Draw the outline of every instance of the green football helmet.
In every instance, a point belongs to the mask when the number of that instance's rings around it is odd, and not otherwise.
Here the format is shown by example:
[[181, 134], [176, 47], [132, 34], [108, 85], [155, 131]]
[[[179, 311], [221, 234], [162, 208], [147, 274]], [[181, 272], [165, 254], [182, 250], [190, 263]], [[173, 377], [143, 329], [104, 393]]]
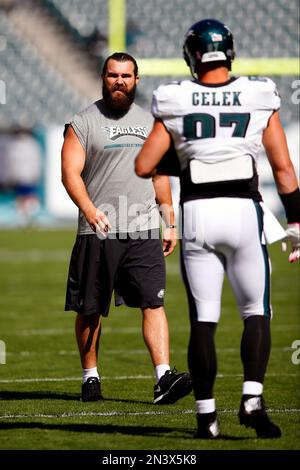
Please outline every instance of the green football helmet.
[[186, 62], [190, 69], [193, 76], [196, 74], [196, 68], [199, 63], [207, 63], [217, 61], [225, 61], [228, 69], [231, 70], [231, 63], [234, 59], [235, 55], [233, 34], [227, 26], [218, 20], [212, 19], [205, 19], [192, 25], [186, 33], [183, 46], [183, 55]]

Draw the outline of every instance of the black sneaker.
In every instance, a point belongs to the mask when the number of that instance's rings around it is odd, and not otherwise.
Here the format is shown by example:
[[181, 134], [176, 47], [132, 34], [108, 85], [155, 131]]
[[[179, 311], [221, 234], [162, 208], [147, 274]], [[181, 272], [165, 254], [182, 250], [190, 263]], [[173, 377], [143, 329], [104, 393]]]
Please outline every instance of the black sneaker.
[[242, 397], [240, 408], [238, 415], [239, 419], [241, 425], [255, 429], [258, 438], [277, 438], [281, 437], [281, 432], [280, 428], [271, 421], [266, 412], [264, 401], [262, 396], [246, 396], [248, 395]]
[[98, 401], [104, 398], [103, 397], [101, 393], [101, 391], [100, 380], [96, 377], [89, 377], [86, 382], [82, 384], [82, 390], [81, 401], [85, 402], [94, 401]]
[[197, 420], [198, 428], [194, 436], [194, 438], [205, 439], [214, 439], [218, 437], [219, 435], [219, 427], [216, 412], [215, 410], [214, 412], [205, 414], [201, 414], [197, 413]]
[[173, 404], [179, 399], [187, 395], [191, 392], [192, 388], [192, 381], [190, 375], [187, 373], [176, 374], [176, 369], [166, 371], [164, 375], [160, 379], [158, 383], [154, 387], [154, 404]]

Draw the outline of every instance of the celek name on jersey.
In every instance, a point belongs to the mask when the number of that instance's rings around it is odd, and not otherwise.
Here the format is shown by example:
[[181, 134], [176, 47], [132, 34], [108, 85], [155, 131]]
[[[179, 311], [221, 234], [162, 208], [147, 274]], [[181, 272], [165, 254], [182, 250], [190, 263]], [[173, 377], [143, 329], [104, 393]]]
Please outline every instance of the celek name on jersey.
[[115, 140], [120, 137], [130, 135], [138, 137], [144, 140], [147, 138], [148, 132], [147, 134], [148, 127], [146, 126], [135, 126], [133, 127], [129, 126], [125, 127], [117, 126], [103, 126], [103, 129], [107, 132], [108, 132], [110, 140]]
[[192, 104], [195, 106], [241, 106], [239, 98], [241, 91], [216, 91], [212, 92], [192, 92]]

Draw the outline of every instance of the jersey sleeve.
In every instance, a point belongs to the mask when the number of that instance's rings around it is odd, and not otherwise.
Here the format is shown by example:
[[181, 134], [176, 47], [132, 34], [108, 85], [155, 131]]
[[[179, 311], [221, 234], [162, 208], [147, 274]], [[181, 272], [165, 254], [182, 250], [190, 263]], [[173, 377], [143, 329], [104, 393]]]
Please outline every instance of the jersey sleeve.
[[160, 119], [166, 119], [171, 118], [180, 114], [180, 98], [180, 84], [175, 82], [174, 84], [164, 85], [159, 86], [153, 93], [152, 105], [151, 110], [154, 117]]
[[87, 145], [88, 127], [85, 119], [83, 115], [79, 114], [75, 114], [71, 119], [69, 123], [72, 127], [82, 146], [85, 151], [87, 150]]

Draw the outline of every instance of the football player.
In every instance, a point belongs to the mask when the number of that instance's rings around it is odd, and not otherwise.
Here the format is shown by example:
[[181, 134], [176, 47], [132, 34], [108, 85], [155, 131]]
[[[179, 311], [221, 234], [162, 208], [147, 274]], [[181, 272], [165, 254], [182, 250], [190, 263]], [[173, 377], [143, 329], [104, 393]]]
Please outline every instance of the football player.
[[[76, 336], [82, 367], [82, 389], [81, 398], [83, 402], [102, 400], [101, 379], [98, 369], [98, 359], [102, 317], [109, 316], [112, 293], [115, 292], [115, 304], [141, 308], [143, 337], [150, 354], [156, 379], [154, 387], [154, 401], [155, 405], [172, 404], [192, 391], [189, 373], [178, 373], [169, 366], [169, 329], [164, 307], [165, 269], [164, 258], [174, 250], [175, 243], [171, 195], [168, 178], [164, 176], [145, 181], [137, 177], [134, 171], [134, 162], [138, 151], [151, 129], [153, 120], [152, 116], [134, 103], [135, 92], [139, 79], [137, 63], [133, 57], [123, 52], [117, 52], [107, 57], [102, 70], [102, 97], [87, 108], [74, 115], [67, 124], [62, 153], [62, 181], [69, 195], [79, 209], [78, 230], [70, 261], [66, 295], [65, 311], [77, 311], [75, 323]], [[164, 220], [168, 224], [161, 243], [159, 232], [159, 222], [156, 201], [160, 206]], [[170, 208], [169, 215], [163, 208]]]
[[[290, 262], [299, 260], [300, 195], [298, 182], [289, 154], [285, 136], [279, 117], [280, 99], [275, 83], [271, 79], [262, 77], [231, 77], [229, 73], [235, 54], [233, 34], [226, 25], [214, 19], [205, 19], [192, 25], [185, 36], [183, 48], [184, 58], [192, 73], [193, 79], [161, 86], [154, 92], [152, 110], [155, 120], [154, 126], [136, 160], [136, 171], [139, 176], [148, 177], [157, 171], [180, 176], [183, 225], [181, 255], [182, 271], [189, 303], [191, 331], [188, 352], [189, 368], [193, 379], [198, 428], [196, 434], [197, 438], [216, 438], [220, 434], [213, 391], [217, 368], [216, 352], [214, 338], [220, 314], [223, 279], [226, 272], [235, 295], [244, 327], [241, 342], [241, 356], [244, 372], [239, 417], [240, 424], [254, 428], [259, 438], [279, 438], [282, 430], [267, 416], [263, 398], [263, 384], [271, 347], [270, 321], [272, 314], [270, 299], [270, 263], [266, 244], [287, 236], [292, 246]], [[273, 171], [278, 192], [286, 212], [288, 227], [286, 233], [264, 205], [258, 187], [256, 160], [262, 143]], [[169, 149], [167, 157], [162, 158]]]

